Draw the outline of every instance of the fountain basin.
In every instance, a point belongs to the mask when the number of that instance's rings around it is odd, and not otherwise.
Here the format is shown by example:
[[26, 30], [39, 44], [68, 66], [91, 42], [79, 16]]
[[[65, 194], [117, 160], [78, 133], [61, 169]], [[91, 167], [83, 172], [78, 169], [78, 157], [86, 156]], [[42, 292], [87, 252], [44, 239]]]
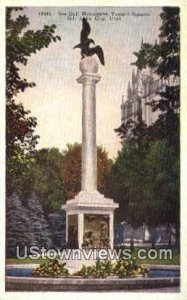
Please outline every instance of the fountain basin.
[[6, 268], [6, 291], [87, 291], [118, 291], [146, 289], [151, 289], [167, 287], [179, 287], [180, 281], [180, 271], [179, 266], [148, 266], [149, 270], [147, 278], [140, 277], [132, 278], [119, 278], [116, 276], [109, 276], [106, 278], [84, 278], [80, 276], [74, 276], [70, 275], [67, 277], [56, 278], [42, 277], [31, 277], [31, 273], [33, 268], [37, 267], [37, 265], [18, 265], [14, 266], [8, 265]]

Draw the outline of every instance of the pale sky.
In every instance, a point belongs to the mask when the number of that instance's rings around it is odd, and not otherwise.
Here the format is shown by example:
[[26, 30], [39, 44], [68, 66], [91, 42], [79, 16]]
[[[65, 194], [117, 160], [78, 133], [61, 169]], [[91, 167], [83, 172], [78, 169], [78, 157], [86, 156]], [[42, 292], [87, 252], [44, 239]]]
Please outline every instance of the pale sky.
[[[126, 95], [127, 84], [131, 77], [133, 66], [129, 65], [136, 60], [133, 51], [139, 51], [142, 37], [145, 42], [153, 43], [158, 35], [158, 30], [161, 24], [159, 15], [162, 9], [158, 7], [114, 7], [116, 8], [108, 7], [59, 7], [51, 8], [43, 7], [39, 8], [35, 7], [29, 7], [24, 9], [24, 13], [29, 17], [30, 23], [29, 29], [41, 29], [45, 25], [50, 25], [54, 24], [57, 26], [56, 33], [61, 36], [61, 42], [53, 43], [47, 48], [43, 49], [30, 57], [26, 67], [21, 67], [21, 76], [35, 82], [37, 86], [33, 88], [28, 88], [25, 92], [18, 95], [17, 99], [22, 102], [25, 108], [31, 110], [31, 115], [37, 117], [38, 124], [35, 133], [40, 135], [39, 143], [37, 148], [48, 147], [58, 147], [60, 150], [65, 149], [68, 143], [81, 142], [81, 120], [82, 102], [81, 95], [82, 85], [78, 84], [76, 80], [81, 74], [79, 70], [80, 50], [78, 49], [73, 50], [73, 46], [79, 43], [80, 33], [82, 26], [81, 18], [83, 17], [82, 12], [91, 13], [99, 12], [108, 14], [105, 18], [101, 17], [97, 20], [92, 16], [89, 22], [91, 26], [91, 31], [90, 38], [94, 39], [96, 43], [102, 47], [104, 51], [106, 64], [104, 67], [100, 64], [99, 73], [102, 77], [96, 88], [97, 116], [97, 145], [102, 145], [106, 150], [111, 158], [115, 158], [119, 149], [121, 148], [120, 140], [113, 129], [119, 127], [121, 120], [121, 111], [120, 109], [122, 94]], [[123, 14], [120, 19], [110, 20], [114, 11], [116, 19], [119, 13]], [[51, 15], [43, 16], [38, 13], [48, 11]], [[76, 15], [73, 20], [67, 19], [74, 13]]]

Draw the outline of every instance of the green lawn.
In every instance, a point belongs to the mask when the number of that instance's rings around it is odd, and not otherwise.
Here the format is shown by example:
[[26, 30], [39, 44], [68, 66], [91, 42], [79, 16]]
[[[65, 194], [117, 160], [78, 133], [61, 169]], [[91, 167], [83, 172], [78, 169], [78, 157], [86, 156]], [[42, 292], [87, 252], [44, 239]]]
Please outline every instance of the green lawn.
[[180, 254], [179, 250], [175, 249], [172, 249], [172, 259], [168, 258], [171, 256], [166, 256], [166, 260], [164, 257], [162, 251], [161, 253], [161, 249], [157, 249], [158, 256], [159, 257], [155, 259], [151, 259], [147, 258], [142, 260], [143, 259], [138, 259], [137, 255], [138, 249], [135, 249], [133, 253], [133, 256], [135, 256], [138, 262], [142, 264], [147, 264], [164, 265], [179, 265], [180, 263]]
[[45, 260], [41, 258], [37, 259], [33, 259], [35, 260], [29, 258], [23, 259], [19, 260], [21, 259], [15, 258], [7, 258], [6, 260], [6, 264], [39, 264], [47, 260], [45, 258]]

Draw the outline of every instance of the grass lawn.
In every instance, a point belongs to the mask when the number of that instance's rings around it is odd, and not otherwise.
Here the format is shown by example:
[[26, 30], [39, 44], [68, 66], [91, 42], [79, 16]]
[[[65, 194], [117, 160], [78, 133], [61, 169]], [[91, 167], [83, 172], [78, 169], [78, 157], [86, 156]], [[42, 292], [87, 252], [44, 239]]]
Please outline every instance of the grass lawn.
[[[163, 253], [164, 252], [160, 251], [164, 249], [157, 249], [158, 257], [159, 258], [153, 259], [148, 258], [144, 259], [139, 259], [138, 256], [138, 252], [140, 248], [136, 247], [132, 253], [132, 257], [135, 257], [138, 263], [145, 264], [165, 265], [179, 265], [180, 263], [180, 254], [179, 250], [175, 249], [172, 249], [172, 260], [171, 258], [170, 260], [168, 255], [166, 259], [163, 257]], [[46, 261], [46, 259], [38, 258], [40, 259], [30, 259], [29, 257], [25, 259], [9, 258], [6, 259], [6, 264], [39, 264]], [[149, 248], [146, 249], [147, 252], [141, 254], [147, 256]], [[150, 254], [152, 258], [154, 253], [155, 252], [151, 252]]]
[[46, 259], [38, 258], [40, 259], [30, 259], [29, 257], [25, 259], [11, 258], [6, 258], [6, 264], [40, 264], [46, 261]]
[[[139, 259], [138, 256], [138, 250], [137, 248], [131, 253], [133, 253], [132, 256], [134, 256], [139, 263], [143, 264], [147, 264], [164, 265], [179, 265], [180, 263], [180, 254], [179, 250], [175, 249], [167, 249], [171, 251], [171, 260], [170, 257], [169, 252], [167, 252], [165, 257], [163, 250], [166, 250], [164, 249], [157, 249], [157, 258], [151, 259], [147, 257], [146, 259]], [[151, 249], [150, 256], [151, 257], [155, 256], [154, 255], [154, 253]], [[147, 249], [146, 257], [148, 255], [149, 249]], [[144, 255], [144, 253], [141, 254]]]

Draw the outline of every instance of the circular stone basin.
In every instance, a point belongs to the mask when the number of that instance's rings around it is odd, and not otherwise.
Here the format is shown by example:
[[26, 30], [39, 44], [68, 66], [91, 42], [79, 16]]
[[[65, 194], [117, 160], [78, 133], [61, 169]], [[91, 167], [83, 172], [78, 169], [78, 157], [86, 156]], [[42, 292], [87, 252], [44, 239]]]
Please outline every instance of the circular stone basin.
[[[180, 270], [178, 266], [149, 266], [148, 277], [144, 278], [143, 277], [131, 278], [119, 278], [116, 276], [109, 276], [106, 278], [84, 278], [80, 276], [76, 276], [70, 275], [67, 277], [54, 278], [44, 277], [32, 277], [31, 274], [33, 266], [10, 266], [6, 266], [6, 291], [14, 291], [18, 290], [23, 291], [107, 291], [128, 290], [149, 289], [153, 289], [167, 287], [178, 287], [180, 282]], [[38, 266], [35, 265], [34, 268]]]
[[[176, 266], [171, 266], [173, 267], [167, 266], [151, 266], [147, 269], [149, 269], [147, 276], [149, 278], [155, 278], [159, 277], [163, 278], [170, 277], [179, 277], [180, 275], [180, 269]], [[31, 275], [32, 271], [36, 266], [28, 267], [21, 266], [11, 267], [10, 265], [6, 267], [6, 276], [21, 277], [32, 277], [36, 278], [36, 276], [33, 276]], [[77, 276], [76, 276], [71, 275], [67, 277], [77, 278]], [[84, 277], [78, 276], [78, 278], [82, 278]]]

